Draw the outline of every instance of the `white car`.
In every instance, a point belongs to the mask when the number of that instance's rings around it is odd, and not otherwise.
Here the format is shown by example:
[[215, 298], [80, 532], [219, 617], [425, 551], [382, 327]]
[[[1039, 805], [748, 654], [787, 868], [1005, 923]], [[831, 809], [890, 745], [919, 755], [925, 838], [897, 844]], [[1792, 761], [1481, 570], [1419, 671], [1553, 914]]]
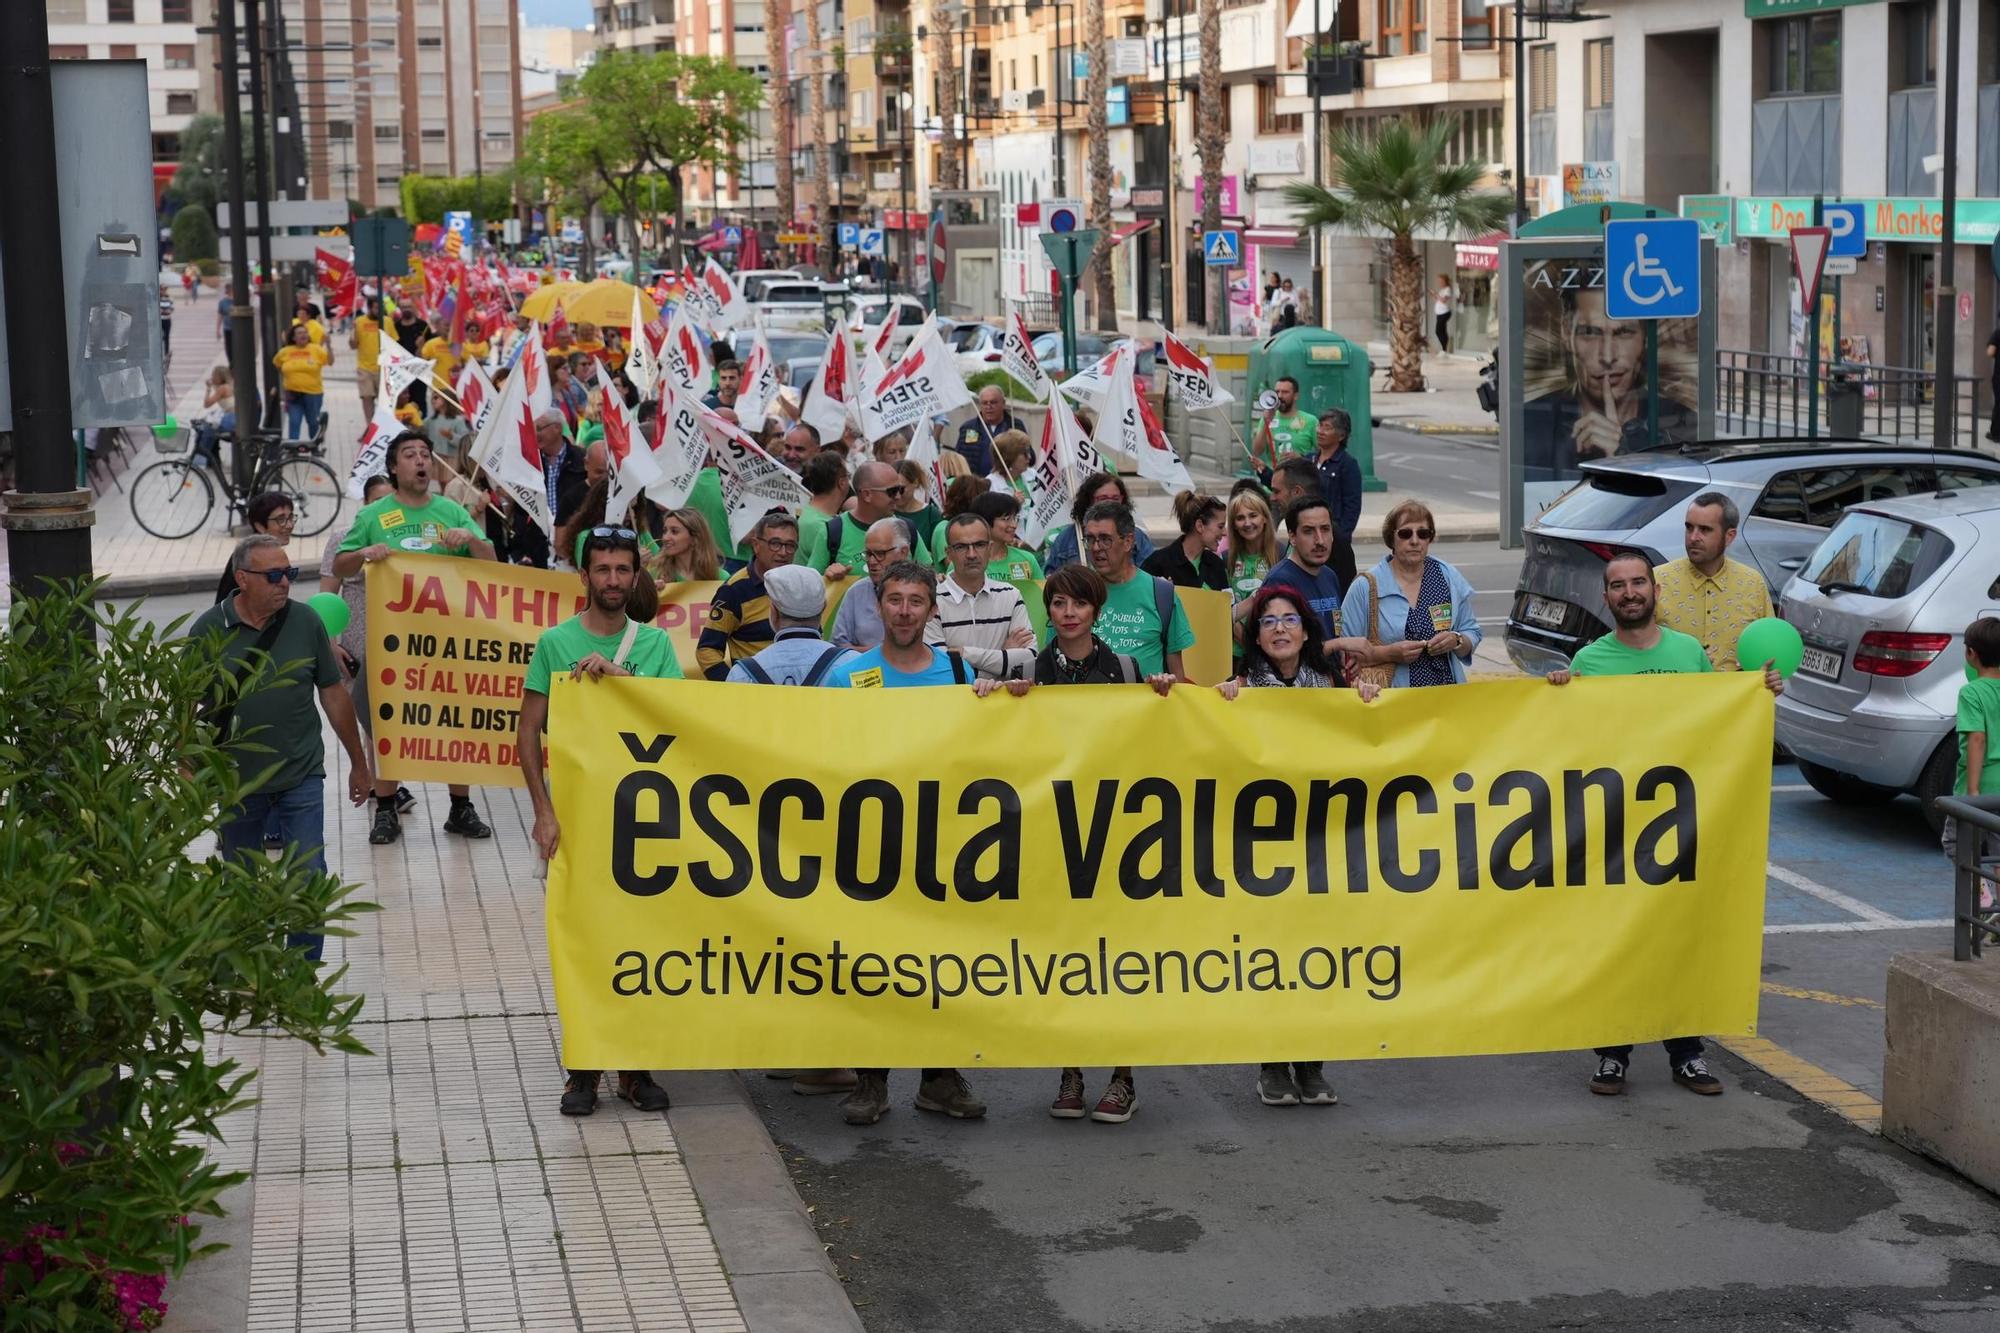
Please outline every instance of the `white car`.
[[826, 334], [830, 320], [844, 319], [848, 294], [845, 287], [812, 279], [780, 278], [764, 284], [759, 298], [751, 303], [753, 326], [768, 333], [785, 332]]
[[854, 300], [854, 307], [860, 314], [862, 328], [855, 344], [856, 351], [860, 351], [873, 344], [890, 312], [894, 311], [895, 327], [891, 333], [888, 354], [892, 358], [906, 347], [929, 314], [921, 301], [906, 295], [892, 297], [864, 296]]
[[746, 301], [754, 304], [762, 299], [765, 288], [773, 281], [799, 281], [803, 278], [797, 269], [760, 269], [739, 271], [734, 275]]
[[961, 376], [965, 377], [1001, 367], [1004, 330], [1000, 325], [981, 322], [968, 322], [957, 325], [946, 337], [947, 345], [953, 349]]

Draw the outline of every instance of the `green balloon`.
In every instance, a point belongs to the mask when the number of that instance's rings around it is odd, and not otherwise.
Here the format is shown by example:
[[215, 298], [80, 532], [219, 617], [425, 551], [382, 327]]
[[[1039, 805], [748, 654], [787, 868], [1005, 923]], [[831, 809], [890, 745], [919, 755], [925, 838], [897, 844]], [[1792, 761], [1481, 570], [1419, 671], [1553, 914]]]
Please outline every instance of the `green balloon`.
[[1803, 657], [1804, 645], [1798, 630], [1784, 619], [1767, 617], [1752, 622], [1744, 628], [1739, 637], [1737, 648], [1738, 663], [1744, 670], [1761, 671], [1766, 663], [1773, 663], [1781, 676], [1788, 678], [1798, 669]]
[[330, 638], [338, 638], [346, 629], [350, 621], [350, 609], [341, 596], [330, 592], [320, 592], [313, 595], [306, 603], [321, 617]]

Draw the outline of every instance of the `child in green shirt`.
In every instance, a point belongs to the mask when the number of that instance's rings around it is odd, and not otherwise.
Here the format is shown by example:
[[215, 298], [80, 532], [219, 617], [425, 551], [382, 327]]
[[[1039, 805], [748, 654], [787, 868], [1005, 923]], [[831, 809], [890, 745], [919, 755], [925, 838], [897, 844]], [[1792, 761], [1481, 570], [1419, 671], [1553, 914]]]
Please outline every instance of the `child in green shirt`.
[[[1972, 674], [1958, 695], [1956, 728], [1959, 742], [1959, 759], [1953, 791], [1958, 796], [2000, 795], [2000, 704], [2000, 619], [1985, 617], [1973, 622], [1964, 633], [1966, 665]], [[1941, 840], [1946, 857], [1956, 860], [1956, 820], [1946, 818]], [[2000, 855], [2000, 838], [1985, 833], [1980, 853], [1982, 861]], [[1995, 902], [1993, 883], [1980, 880], [1980, 909], [1991, 909]]]

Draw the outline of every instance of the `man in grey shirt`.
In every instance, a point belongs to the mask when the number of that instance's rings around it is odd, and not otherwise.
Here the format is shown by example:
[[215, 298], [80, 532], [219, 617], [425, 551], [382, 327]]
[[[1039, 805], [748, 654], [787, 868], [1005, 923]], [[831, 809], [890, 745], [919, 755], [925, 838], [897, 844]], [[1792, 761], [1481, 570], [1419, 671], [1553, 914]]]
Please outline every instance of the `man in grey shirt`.
[[885, 636], [877, 595], [881, 576], [897, 562], [911, 559], [907, 523], [895, 515], [878, 521], [869, 527], [864, 543], [864, 557], [869, 577], [849, 589], [836, 615], [832, 631], [832, 642], [843, 648], [865, 651], [880, 645]]

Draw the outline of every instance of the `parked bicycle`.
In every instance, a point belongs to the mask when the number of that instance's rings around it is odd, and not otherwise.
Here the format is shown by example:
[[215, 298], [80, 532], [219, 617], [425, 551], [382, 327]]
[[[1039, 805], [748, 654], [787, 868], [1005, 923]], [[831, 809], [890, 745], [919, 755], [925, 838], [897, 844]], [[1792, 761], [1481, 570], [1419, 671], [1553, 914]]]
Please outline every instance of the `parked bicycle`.
[[[325, 532], [338, 518], [345, 499], [344, 483], [324, 461], [324, 415], [319, 434], [312, 440], [285, 440], [273, 433], [218, 437], [218, 445], [192, 457], [186, 456], [193, 439], [192, 427], [158, 443], [161, 452], [175, 454], [145, 467], [129, 489], [134, 520], [150, 535], [171, 541], [190, 536], [204, 529], [214, 508], [219, 488], [233, 522], [256, 495], [275, 490], [291, 498], [295, 517], [294, 536], [311, 537]], [[222, 463], [219, 442], [225, 440], [238, 449], [248, 447], [256, 450], [250, 487], [240, 489]]]

